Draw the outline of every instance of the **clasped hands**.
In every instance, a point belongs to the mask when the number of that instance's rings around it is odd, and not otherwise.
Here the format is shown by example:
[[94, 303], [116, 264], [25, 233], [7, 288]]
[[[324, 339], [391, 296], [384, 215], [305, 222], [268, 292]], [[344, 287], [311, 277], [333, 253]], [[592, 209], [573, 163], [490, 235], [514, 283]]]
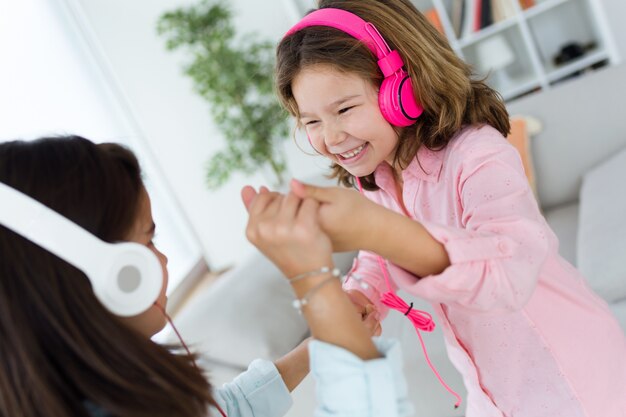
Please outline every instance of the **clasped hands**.
[[[257, 191], [248, 185], [241, 190], [242, 199], [249, 215], [246, 231], [246, 237], [288, 277], [293, 277], [301, 273], [318, 269], [322, 266], [332, 264], [332, 253], [355, 250], [364, 248], [372, 234], [370, 230], [371, 221], [378, 206], [353, 190], [336, 187], [318, 187], [304, 184], [294, 179], [290, 184], [290, 192], [285, 195], [262, 187]], [[381, 329], [377, 312], [372, 302], [364, 295], [357, 291], [348, 291], [347, 294], [364, 323], [372, 335], [380, 335]]]

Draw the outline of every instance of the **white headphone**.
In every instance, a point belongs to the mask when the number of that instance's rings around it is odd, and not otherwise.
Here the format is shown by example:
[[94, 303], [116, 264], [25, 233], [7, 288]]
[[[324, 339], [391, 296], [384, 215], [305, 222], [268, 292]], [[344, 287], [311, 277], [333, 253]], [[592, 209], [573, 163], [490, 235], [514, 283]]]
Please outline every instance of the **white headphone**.
[[98, 299], [111, 312], [120, 316], [129, 316], [136, 315], [150, 308], [157, 299], [163, 284], [161, 267], [156, 255], [146, 247], [137, 243], [128, 242], [112, 244], [103, 241], [71, 221], [34, 199], [0, 182], [0, 223], [76, 267], [86, 274]]

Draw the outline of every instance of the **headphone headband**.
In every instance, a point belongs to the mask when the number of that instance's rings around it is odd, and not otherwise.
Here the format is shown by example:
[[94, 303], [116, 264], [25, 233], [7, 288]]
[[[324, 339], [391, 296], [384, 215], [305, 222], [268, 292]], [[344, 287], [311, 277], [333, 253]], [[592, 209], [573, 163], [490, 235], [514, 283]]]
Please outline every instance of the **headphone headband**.
[[114, 244], [105, 242], [33, 198], [5, 184], [0, 182], [0, 224], [10, 229], [76, 267], [86, 274], [98, 299], [113, 313], [122, 316], [132, 316], [147, 310], [157, 299], [162, 287], [162, 272], [160, 264], [155, 255], [143, 245], [129, 242]]
[[357, 15], [342, 9], [332, 8], [323, 8], [313, 11], [307, 15], [290, 29], [285, 35], [286, 37], [304, 28], [314, 26], [325, 26], [338, 29], [365, 43], [366, 46], [380, 59], [384, 58], [390, 51], [389, 47], [376, 28], [370, 23], [365, 21]]
[[331, 27], [342, 31], [361, 41], [374, 53], [378, 60], [377, 64], [384, 76], [378, 95], [379, 107], [385, 119], [392, 125], [404, 127], [414, 123], [423, 111], [421, 104], [417, 102], [410, 78], [407, 72], [403, 69], [404, 63], [399, 53], [395, 50], [391, 50], [382, 36], [373, 24], [346, 10], [334, 8], [322, 8], [311, 12], [297, 23], [286, 33], [285, 37], [289, 36], [298, 31], [311, 26], [322, 26]]

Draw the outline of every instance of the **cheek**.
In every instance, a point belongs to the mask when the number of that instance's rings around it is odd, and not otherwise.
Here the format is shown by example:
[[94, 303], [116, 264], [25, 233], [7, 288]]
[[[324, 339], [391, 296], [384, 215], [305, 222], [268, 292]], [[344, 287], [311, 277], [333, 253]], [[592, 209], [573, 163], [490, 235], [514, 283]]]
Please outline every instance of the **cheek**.
[[329, 155], [325, 145], [323, 138], [321, 134], [312, 129], [312, 131], [306, 131], [308, 141], [313, 150], [320, 154], [325, 155]]
[[163, 284], [160, 297], [161, 299], [167, 291], [168, 282], [169, 280], [167, 266], [168, 260], [166, 256], [156, 248], [151, 248], [152, 251], [157, 257], [161, 266], [162, 272], [162, 276]]

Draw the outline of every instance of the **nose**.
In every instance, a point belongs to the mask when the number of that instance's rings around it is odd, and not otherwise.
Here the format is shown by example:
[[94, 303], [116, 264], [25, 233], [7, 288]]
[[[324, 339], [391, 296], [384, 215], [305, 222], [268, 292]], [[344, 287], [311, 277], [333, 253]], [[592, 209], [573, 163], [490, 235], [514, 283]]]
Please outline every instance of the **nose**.
[[335, 146], [341, 143], [345, 140], [346, 136], [345, 132], [341, 129], [338, 123], [334, 122], [327, 122], [324, 127], [324, 132], [323, 130], [324, 138], [324, 142], [327, 148], [331, 149]]

